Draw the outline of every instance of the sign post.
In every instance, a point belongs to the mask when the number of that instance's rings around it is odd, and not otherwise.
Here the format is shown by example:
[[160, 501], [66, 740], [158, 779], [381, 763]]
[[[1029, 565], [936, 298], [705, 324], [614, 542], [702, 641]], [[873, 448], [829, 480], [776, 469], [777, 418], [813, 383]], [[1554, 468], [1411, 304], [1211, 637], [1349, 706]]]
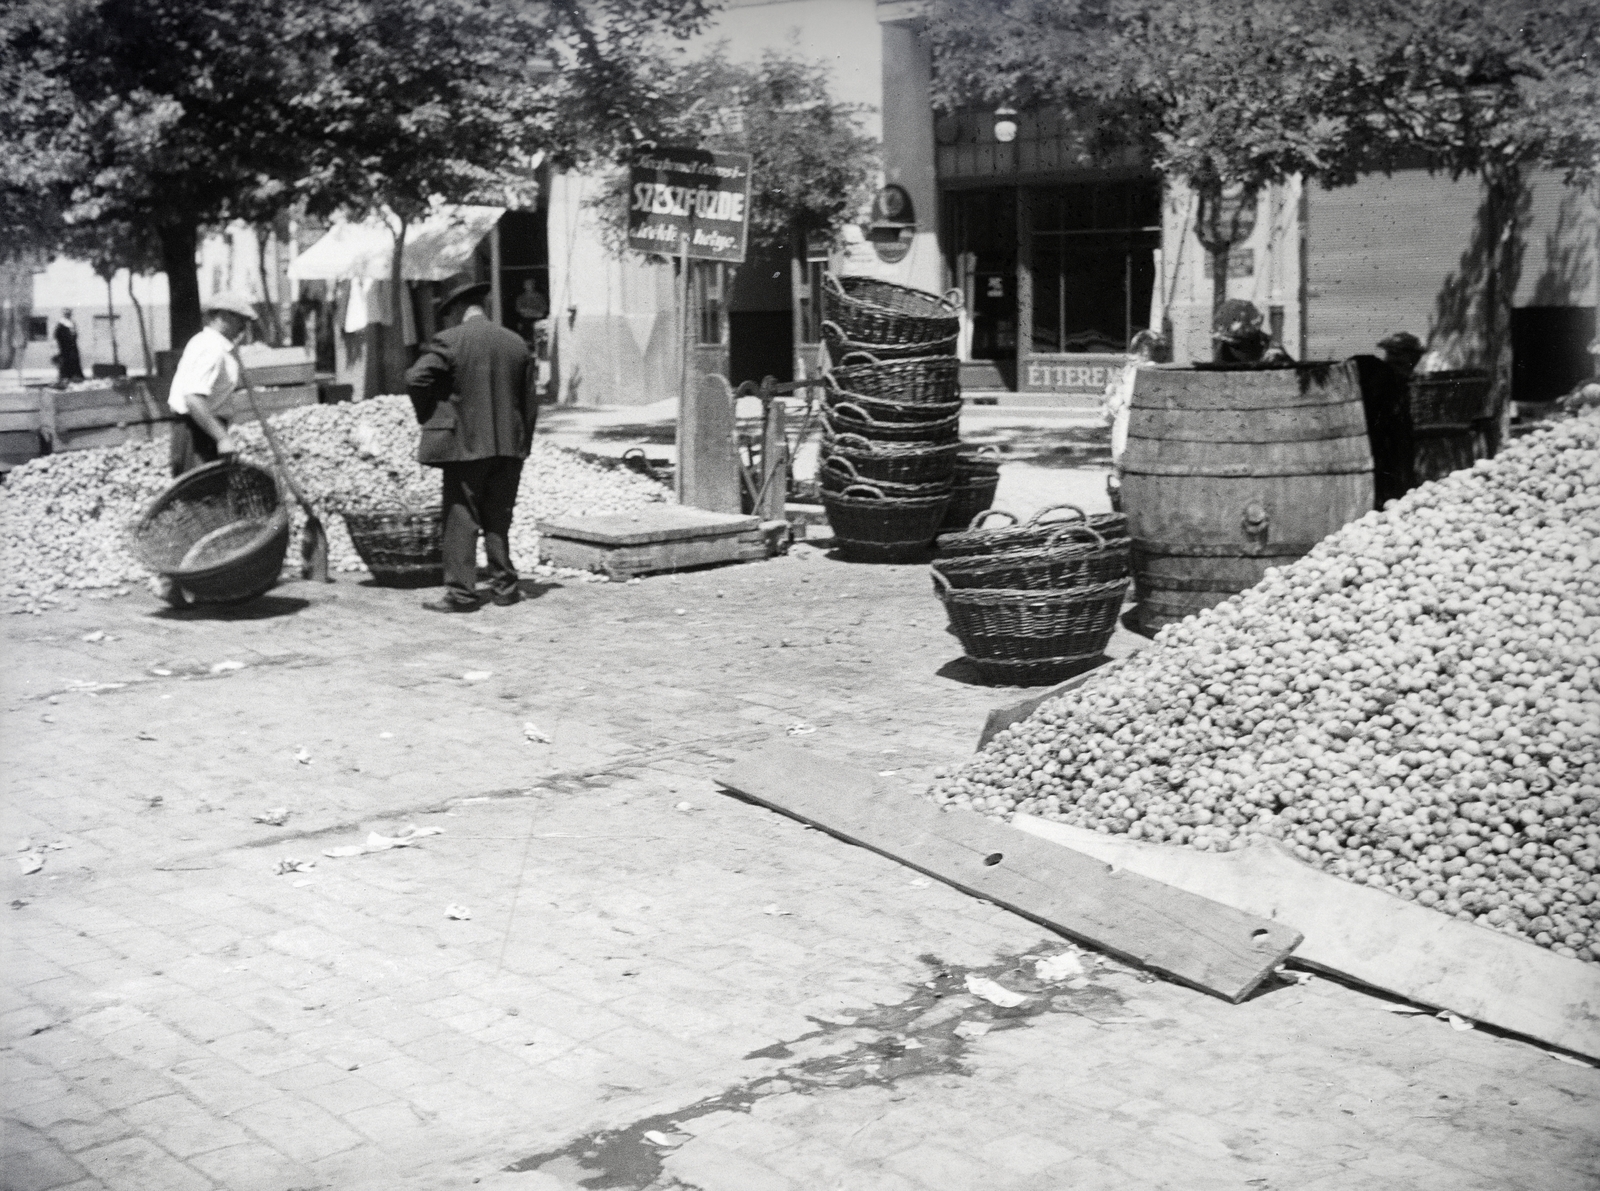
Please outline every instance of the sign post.
[[706, 260], [736, 264], [745, 261], [749, 223], [750, 155], [689, 148], [663, 148], [642, 153], [631, 166], [628, 243], [636, 251], [659, 255], [676, 254], [679, 267], [680, 370], [678, 395], [676, 493], [680, 503], [715, 511], [740, 512], [737, 447], [732, 428], [732, 410], [707, 410], [699, 394], [712, 390], [699, 384], [693, 368], [694, 331], [691, 313], [690, 260]]

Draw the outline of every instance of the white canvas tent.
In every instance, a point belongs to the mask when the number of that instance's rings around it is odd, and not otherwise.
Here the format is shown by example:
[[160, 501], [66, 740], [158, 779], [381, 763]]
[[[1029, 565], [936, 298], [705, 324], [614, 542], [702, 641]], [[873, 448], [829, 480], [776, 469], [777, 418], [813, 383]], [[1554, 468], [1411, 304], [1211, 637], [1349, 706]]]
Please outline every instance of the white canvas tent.
[[[477, 245], [492, 231], [506, 209], [488, 206], [444, 205], [433, 215], [408, 227], [402, 268], [404, 281], [442, 281], [469, 269]], [[290, 277], [301, 280], [390, 280], [392, 271], [393, 234], [380, 218], [334, 224], [324, 236], [299, 255], [289, 269]]]

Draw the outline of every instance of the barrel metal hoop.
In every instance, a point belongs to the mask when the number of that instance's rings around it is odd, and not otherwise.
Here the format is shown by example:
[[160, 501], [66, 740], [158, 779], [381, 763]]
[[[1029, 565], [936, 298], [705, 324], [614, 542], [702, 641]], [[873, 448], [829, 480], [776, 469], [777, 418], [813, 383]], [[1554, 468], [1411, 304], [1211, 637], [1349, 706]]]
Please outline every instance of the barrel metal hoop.
[[1371, 475], [1374, 469], [1372, 464], [1324, 464], [1299, 468], [1286, 467], [1269, 471], [1256, 470], [1254, 464], [1226, 465], [1210, 464], [1200, 471], [1193, 464], [1181, 465], [1141, 464], [1137, 467], [1128, 466], [1125, 461], [1122, 471], [1123, 476], [1175, 476], [1189, 478], [1264, 479], [1298, 476], [1354, 475]]
[[1249, 581], [1233, 581], [1210, 579], [1185, 579], [1147, 574], [1141, 578], [1140, 583], [1143, 588], [1150, 591], [1207, 592], [1218, 592], [1230, 594], [1237, 594], [1254, 584]]
[[1157, 557], [1244, 558], [1299, 557], [1309, 552], [1316, 543], [1235, 543], [1212, 545], [1175, 542], [1161, 542], [1135, 538], [1133, 542], [1133, 554]]

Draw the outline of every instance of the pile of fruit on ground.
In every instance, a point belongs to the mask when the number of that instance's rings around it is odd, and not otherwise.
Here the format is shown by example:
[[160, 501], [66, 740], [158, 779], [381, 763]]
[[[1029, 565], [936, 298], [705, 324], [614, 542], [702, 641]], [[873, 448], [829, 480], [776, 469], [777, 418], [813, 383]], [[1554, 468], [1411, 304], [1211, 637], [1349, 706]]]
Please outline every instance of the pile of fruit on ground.
[[973, 760], [938, 776], [929, 794], [940, 803], [1000, 816], [1017, 810], [1103, 832], [1212, 851], [1235, 849], [1263, 836], [1280, 839], [1313, 866], [1591, 962], [1600, 959], [1600, 418], [1599, 412], [1560, 423], [1353, 523], [1239, 597], [1162, 631], [1152, 646], [996, 736]]
[[[13, 611], [40, 611], [58, 601], [62, 592], [110, 592], [144, 581], [148, 574], [127, 548], [126, 533], [146, 505], [170, 483], [167, 442], [162, 441], [44, 456], [12, 471], [0, 489], [0, 597]], [[329, 532], [332, 567], [354, 573], [364, 570], [338, 512], [394, 506], [420, 508], [439, 504], [439, 472], [414, 462], [418, 431], [410, 403], [404, 396], [387, 396], [360, 403], [301, 407], [274, 416], [272, 422], [297, 478], [317, 507]], [[525, 469], [511, 540], [513, 558], [530, 570], [538, 555], [537, 516], [622, 512], [670, 498], [664, 486], [617, 463], [536, 439]], [[247, 424], [236, 428], [244, 458], [270, 468], [271, 458], [259, 425]], [[299, 549], [290, 547], [290, 563], [298, 566]], [[298, 532], [299, 510], [291, 506]]]

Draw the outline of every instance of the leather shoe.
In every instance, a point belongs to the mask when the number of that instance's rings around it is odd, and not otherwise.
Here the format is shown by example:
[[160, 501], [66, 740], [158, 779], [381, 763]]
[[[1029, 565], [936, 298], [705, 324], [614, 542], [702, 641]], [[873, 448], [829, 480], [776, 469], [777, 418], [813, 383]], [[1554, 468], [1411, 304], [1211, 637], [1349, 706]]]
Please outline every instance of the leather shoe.
[[480, 606], [477, 601], [467, 602], [443, 598], [443, 599], [424, 601], [420, 606], [425, 610], [442, 613], [467, 613], [476, 612]]
[[504, 593], [496, 592], [491, 594], [491, 600], [494, 605], [500, 607], [512, 606], [520, 602], [523, 598], [520, 590], [514, 588]]

